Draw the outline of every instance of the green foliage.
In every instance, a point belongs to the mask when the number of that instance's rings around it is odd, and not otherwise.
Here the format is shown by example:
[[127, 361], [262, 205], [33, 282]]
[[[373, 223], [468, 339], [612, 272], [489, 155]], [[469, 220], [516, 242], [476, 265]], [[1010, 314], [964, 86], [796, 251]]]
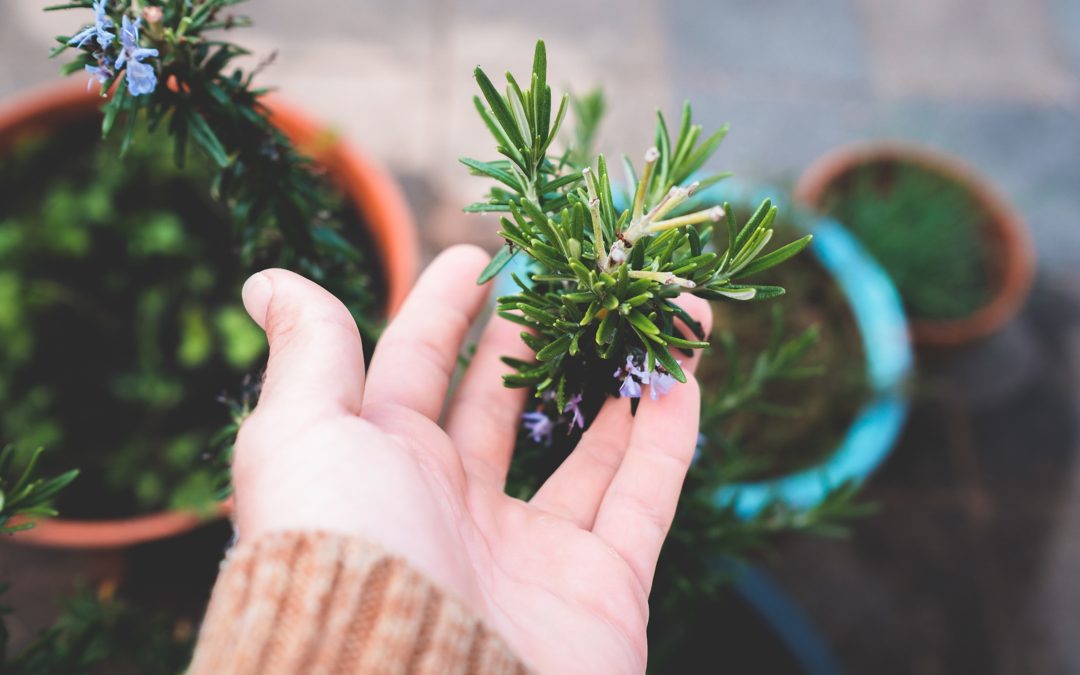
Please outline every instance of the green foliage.
[[[775, 280], [789, 291], [777, 303], [744, 305], [713, 303], [715, 334], [713, 351], [704, 356], [696, 376], [702, 387], [701, 429], [705, 453], [722, 455], [728, 481], [758, 480], [805, 468], [818, 462], [835, 449], [869, 394], [861, 334], [847, 298], [832, 275], [812, 256], [799, 256], [774, 270]], [[796, 241], [805, 231], [789, 214], [774, 221], [775, 237], [780, 243]], [[749, 215], [751, 208], [739, 205], [735, 211]]]
[[570, 97], [573, 113], [573, 138], [568, 148], [569, 155], [568, 164], [575, 166], [589, 166], [592, 162], [600, 125], [607, 108], [607, 103], [602, 88], [596, 88], [583, 95]]
[[60, 129], [49, 137], [24, 137], [0, 169], [0, 318], [0, 342], [0, 434], [19, 447], [48, 446], [47, 468], [82, 467], [85, 478], [62, 496], [61, 507], [76, 517], [112, 517], [170, 507], [212, 508], [218, 472], [205, 462], [214, 433], [230, 419], [215, 399], [224, 392], [234, 390], [248, 373], [260, 368], [266, 351], [264, 334], [243, 312], [239, 291], [248, 270], [237, 264], [229, 214], [205, 190], [216, 169], [197, 157], [181, 172], [172, 163], [167, 135], [139, 130], [123, 162], [116, 161], [119, 139], [98, 140], [93, 121]]
[[54, 624], [25, 649], [5, 663], [0, 661], [4, 673], [12, 675], [66, 675], [94, 672], [130, 672], [148, 675], [177, 675], [185, 670], [190, 660], [196, 634], [193, 623], [135, 607], [114, 596], [112, 589], [105, 587], [96, 592], [83, 588], [67, 600], [64, 611]]
[[19, 451], [11, 445], [0, 449], [0, 535], [30, 529], [35, 525], [33, 520], [11, 525], [11, 520], [16, 517], [31, 518], [50, 517], [58, 514], [51, 506], [53, 499], [78, 476], [79, 471], [73, 469], [51, 478], [43, 478], [38, 475], [38, 465], [43, 449], [39, 448], [29, 452]]
[[850, 228], [894, 280], [906, 306], [913, 316], [930, 319], [951, 319], [969, 315], [988, 302], [990, 292], [989, 257], [981, 231], [988, 216], [965, 187], [950, 178], [915, 166], [882, 162], [863, 166], [842, 177], [824, 197], [824, 210]]
[[856, 502], [858, 486], [851, 484], [836, 486], [825, 501], [811, 509], [792, 509], [779, 502], [772, 504], [752, 520], [741, 520], [731, 508], [717, 508], [712, 501], [712, 488], [699, 473], [691, 470], [672, 529], [661, 555], [650, 598], [650, 613], [648, 631], [649, 673], [683, 672], [697, 666], [693, 656], [709, 652], [700, 642], [715, 637], [713, 617], [722, 598], [721, 592], [736, 579], [740, 568], [751, 554], [766, 554], [779, 538], [796, 534], [836, 537], [845, 536], [850, 523], [873, 513], [875, 506]]
[[777, 307], [773, 310], [772, 329], [767, 343], [757, 355], [748, 370], [741, 367], [734, 334], [730, 329], [722, 334], [721, 341], [727, 374], [726, 381], [716, 391], [719, 395], [710, 398], [703, 406], [703, 418], [724, 420], [731, 414], [746, 407], [752, 400], [760, 396], [765, 385], [770, 381], [779, 379], [790, 380], [818, 376], [824, 373], [822, 368], [802, 364], [809, 350], [818, 339], [819, 333], [817, 326], [811, 326], [794, 338], [784, 341], [782, 309]]
[[[216, 34], [251, 24], [247, 18], [230, 12], [241, 0], [111, 0], [106, 5], [107, 14], [118, 28], [123, 16], [142, 19], [142, 46], [157, 49], [160, 55], [148, 61], [156, 70], [158, 85], [151, 94], [131, 95], [121, 71], [102, 85], [102, 92], [112, 90], [103, 107], [102, 135], [117, 135], [121, 158], [137, 143], [141, 125], [152, 131], [164, 126], [172, 142], [172, 153], [179, 167], [188, 161], [192, 144], [213, 161], [218, 170], [206, 186], [230, 210], [239, 252], [245, 266], [277, 266], [293, 269], [332, 289], [356, 314], [365, 314], [376, 305], [364, 255], [350, 233], [349, 214], [341, 207], [339, 191], [328, 186], [320, 170], [273, 125], [271, 117], [259, 99], [267, 90], [253, 84], [259, 68], [244, 72], [234, 61], [250, 52]], [[68, 47], [69, 36], [58, 36], [54, 56], [73, 50], [77, 56], [63, 68], [70, 73], [98, 63], [97, 44], [92, 39], [82, 48]], [[77, 0], [49, 9], [91, 9], [92, 0]], [[92, 15], [85, 11], [79, 17], [88, 21]]]
[[[508, 360], [517, 372], [505, 377], [506, 386], [532, 388], [539, 398], [551, 392], [560, 411], [570, 396], [598, 386], [588, 378], [602, 361], [610, 371], [641, 352], [649, 372], [658, 369], [684, 382], [685, 375], [669, 348], [688, 350], [705, 347], [699, 327], [672, 301], [685, 291], [708, 299], [759, 300], [783, 294], [780, 287], [747, 283], [746, 278], [769, 269], [804, 248], [810, 237], [762, 256], [771, 238], [776, 209], [768, 201], [740, 228], [724, 206], [679, 215], [678, 209], [696, 189], [724, 178], [720, 173], [683, 186], [700, 171], [724, 138], [726, 126], [700, 142], [701, 126], [692, 123], [690, 106], [685, 104], [677, 137], [672, 141], [663, 115], [659, 113], [655, 146], [649, 150], [639, 179], [629, 167], [635, 188], [631, 209], [618, 209], [604, 156], [584, 166], [571, 163], [582, 152], [547, 153], [568, 107], [565, 95], [552, 122], [544, 43], [537, 43], [529, 88], [522, 89], [510, 73], [503, 94], [479, 67], [475, 73], [483, 98], [475, 98], [476, 108], [496, 140], [502, 159], [494, 161], [461, 160], [471, 171], [496, 181], [486, 201], [469, 206], [469, 211], [502, 213], [500, 235], [509, 245], [479, 279], [488, 280], [518, 252], [525, 252], [531, 263], [528, 282], [515, 277], [521, 292], [498, 299], [498, 314], [531, 330], [522, 337], [536, 354], [536, 362]], [[678, 319], [697, 334], [688, 337], [675, 323]], [[612, 377], [606, 391], [611, 394], [619, 387]], [[596, 112], [596, 103], [584, 106], [588, 115]]]
[[[722, 355], [706, 354], [702, 369], [717, 361], [724, 376], [715, 379], [703, 373], [702, 390], [701, 432], [696, 460], [688, 475], [680, 510], [672, 529], [672, 539], [678, 542], [666, 548], [665, 556], [702, 555], [706, 558], [741, 556], [763, 548], [776, 534], [792, 532], [826, 535], [843, 535], [846, 522], [872, 511], [872, 507], [855, 503], [856, 484], [834, 485], [824, 502], [811, 509], [795, 509], [777, 498], [752, 519], [740, 519], [731, 507], [716, 507], [715, 500], [720, 487], [781, 468], [775, 448], [755, 446], [740, 452], [731, 437], [735, 432], [732, 424], [736, 419], [785, 415], [785, 424], [805, 411], [776, 405], [769, 398], [770, 386], [778, 382], [806, 383], [799, 388], [803, 395], [812, 395], [821, 385], [825, 369], [817, 361], [821, 336], [818, 326], [811, 326], [792, 336], [785, 337], [783, 310], [775, 306], [770, 313], [770, 336], [753, 359], [742, 359], [733, 330], [725, 330], [721, 337]], [[683, 563], [669, 570], [672, 574], [683, 575]], [[803, 438], [806, 443], [815, 442], [815, 438]]]
[[[56, 516], [57, 512], [52, 506], [53, 499], [78, 476], [79, 471], [74, 469], [50, 478], [40, 477], [39, 460], [43, 452], [41, 448], [28, 452], [18, 450], [12, 446], [0, 448], [0, 535], [7, 535], [33, 528], [39, 518]], [[9, 608], [0, 605], [0, 672], [8, 673], [7, 656], [8, 631], [3, 617], [10, 612]], [[9, 584], [0, 582], [0, 596], [9, 589]], [[27, 520], [17, 523], [10, 522], [16, 517]]]
[[[265, 353], [265, 338], [237, 305], [239, 281], [253, 270], [271, 266], [291, 268], [324, 285], [344, 301], [374, 344], [378, 268], [361, 253], [367, 244], [359, 214], [309, 156], [334, 138], [315, 138], [311, 147], [297, 148], [273, 123], [254, 78], [269, 61], [244, 71], [235, 60], [249, 52], [224, 38], [250, 21], [232, 12], [240, 0], [107, 0], [104, 24], [115, 36], [106, 46], [94, 38], [72, 47], [70, 36], [58, 36], [52, 55], [74, 54], [64, 72], [104, 66], [102, 136], [109, 140], [91, 173], [76, 175], [65, 165], [83, 166], [86, 144], [77, 143], [27, 165], [21, 175], [50, 179], [28, 191], [33, 205], [44, 204], [45, 228], [35, 227], [36, 213], [17, 209], [25, 201], [16, 187], [0, 187], [0, 259], [27, 261], [21, 271], [6, 265], [0, 276], [0, 335], [11, 345], [0, 365], [0, 427], [24, 443], [55, 446], [59, 457], [74, 452], [87, 474], [86, 486], [106, 486], [114, 499], [99, 499], [100, 494], [69, 494], [83, 517], [118, 515], [167, 507], [209, 507], [222, 479], [219, 447], [229, 446], [212, 431], [226, 418], [213, 401], [258, 365]], [[43, 312], [57, 314], [64, 302], [95, 312], [106, 297], [108, 308], [88, 322], [91, 337], [112, 335], [114, 346], [101, 351], [108, 356], [87, 360], [102, 372], [79, 369], [75, 387], [47, 378], [28, 390], [14, 371], [53, 372], [71, 379], [71, 371], [41, 363], [50, 343], [41, 337]], [[135, 88], [130, 57], [122, 70], [116, 56], [131, 47], [133, 33], [121, 34], [124, 18], [140, 26], [133, 45], [148, 50], [140, 67], [150, 69], [157, 86]], [[107, 404], [96, 418], [108, 430], [100, 434], [73, 420], [93, 421], [73, 409], [72, 398], [93, 388], [105, 389], [86, 398]], [[109, 269], [92, 282], [73, 289], [66, 279], [44, 291], [52, 269], [93, 270], [89, 261]], [[46, 242], [52, 260], [30, 263], [25, 251], [29, 239]], [[75, 0], [49, 10], [77, 9], [83, 23], [93, 20], [93, 0]], [[102, 248], [122, 236], [127, 258]], [[134, 324], [110, 309], [134, 310]], [[21, 165], [11, 161], [9, 172], [19, 177]], [[165, 170], [165, 159], [183, 172]]]
[[[708, 347], [700, 328], [672, 302], [682, 293], [693, 293], [727, 309], [715, 322], [728, 328], [720, 338], [720, 358], [708, 355], [720, 376], [703, 383], [702, 446], [688, 475], [679, 509], [658, 569], [650, 605], [650, 670], [662, 671], [685, 646], [685, 626], [707, 620], [708, 604], [731, 578], [715, 561], [757, 553], [778, 536], [792, 531], [834, 535], [870, 508], [854, 503], [855, 485], [835, 485], [828, 499], [814, 509], [795, 509], [777, 500], [750, 521], [739, 518], [732, 507], [715, 503], [717, 492], [726, 484], [773, 465], [775, 456], [729, 452], [733, 421], [778, 410], [767, 400], [774, 383], [804, 380], [813, 392], [820, 332], [808, 325], [786, 338], [778, 312], [772, 314], [765, 331], [744, 342], [739, 326], [764, 312], [744, 301], [769, 299], [785, 293], [781, 286], [759, 284], [754, 277], [770, 269], [781, 276], [793, 265], [782, 265], [808, 245], [810, 236], [778, 237], [787, 243], [771, 250], [778, 210], [768, 201], [743, 216], [726, 204], [693, 210], [693, 191], [723, 178], [725, 174], [703, 175], [701, 171], [726, 134], [726, 127], [706, 137], [685, 105], [677, 133], [672, 138], [663, 115], [658, 115], [656, 139], [640, 171], [625, 161], [631, 189], [627, 208], [618, 208], [605, 157], [591, 155], [604, 106], [598, 93], [573, 102], [575, 117], [569, 145], [560, 154], [536, 155], [555, 133], [544, 117], [529, 114], [531, 102], [549, 99], [542, 42], [537, 47], [530, 89], [522, 90], [509, 74], [505, 93], [496, 90], [482, 70], [476, 70], [483, 97], [475, 101], [503, 156], [495, 161], [461, 160], [474, 173], [496, 181], [487, 198], [467, 210], [500, 213], [501, 235], [508, 243], [481, 278], [484, 282], [522, 252], [529, 258], [524, 278], [514, 276], [518, 291], [497, 301], [500, 315], [529, 329], [520, 336], [535, 353], [535, 361], [506, 360], [517, 371], [505, 377], [507, 386], [531, 388], [539, 400], [530, 405], [557, 423], [550, 440], [520, 429], [508, 480], [508, 493], [527, 499], [567, 456], [580, 436], [565, 411], [572, 395], [583, 394], [586, 418], [620, 388], [615, 374], [628, 358], [683, 380], [677, 355]], [[796, 289], [800, 305], [791, 310], [806, 314], [803, 289]], [[747, 360], [737, 354], [736, 341], [754, 355]]]
[[231, 465], [236, 437], [242, 424], [253, 412], [260, 393], [262, 382], [260, 378], [249, 376], [242, 382], [239, 395], [235, 398], [223, 396], [218, 400], [229, 409], [230, 422], [217, 433], [211, 443], [212, 451], [210, 456], [215, 478], [213, 483], [215, 499], [221, 501], [232, 495]]
[[[749, 520], [737, 514], [732, 504], [717, 504], [717, 494], [724, 485], [783, 470], [784, 453], [755, 437], [747, 449], [736, 441], [739, 422], [764, 416], [785, 415], [779, 426], [791, 424], [793, 417], [806, 414], [803, 406], [780, 408], [768, 398], [770, 386], [778, 382], [806, 382], [803, 390], [811, 395], [820, 385], [822, 369], [814, 360], [820, 335], [814, 326], [787, 338], [782, 338], [780, 311], [774, 313], [772, 339], [754, 358], [740, 359], [732, 331], [725, 332], [721, 340], [727, 376], [720, 385], [702, 380], [703, 406], [697, 458], [687, 475], [675, 520], [661, 555], [651, 595], [649, 631], [649, 672], [681, 672], [703, 634], [695, 627], [708, 625], [708, 618], [722, 599], [722, 591], [734, 580], [745, 561], [767, 556], [777, 540], [789, 535], [846, 536], [850, 524], [875, 512], [875, 505], [858, 501], [859, 486], [853, 482], [831, 486], [825, 500], [811, 508], [795, 508], [777, 498]], [[803, 448], [813, 460], [815, 449]], [[822, 440], [810, 435], [807, 444]]]

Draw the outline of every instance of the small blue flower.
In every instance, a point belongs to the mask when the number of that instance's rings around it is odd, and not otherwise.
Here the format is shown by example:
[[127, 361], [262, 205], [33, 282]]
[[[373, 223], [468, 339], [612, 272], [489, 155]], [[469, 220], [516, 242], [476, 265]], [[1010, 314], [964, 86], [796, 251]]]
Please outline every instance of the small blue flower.
[[552, 433], [554, 428], [554, 424], [550, 417], [544, 413], [539, 411], [527, 412], [522, 415], [523, 421], [531, 439], [535, 442], [542, 443], [546, 446], [550, 445], [552, 441]]
[[91, 39], [96, 39], [99, 46], [103, 49], [107, 48], [116, 36], [108, 30], [114, 27], [112, 19], [105, 14], [105, 0], [95, 0], [93, 7], [95, 15], [95, 23], [85, 28], [69, 40], [68, 44], [80, 48]]
[[114, 73], [107, 63], [103, 62], [99, 66], [87, 65], [84, 66], [85, 71], [89, 73], [92, 77], [87, 83], [87, 89], [89, 90], [95, 80], [103, 87], [109, 79], [113, 77]]
[[152, 93], [156, 87], [157, 80], [156, 73], [152, 65], [133, 60], [128, 63], [126, 71], [127, 75], [128, 90], [134, 96]]
[[640, 398], [642, 394], [642, 386], [632, 375], [627, 374], [620, 385], [619, 392], [620, 397], [627, 398]]
[[114, 66], [117, 71], [126, 66], [128, 91], [134, 96], [152, 93], [156, 87], [157, 80], [156, 73], [152, 65], [142, 62], [142, 59], [158, 57], [158, 50], [151, 48], [143, 48], [139, 46], [139, 18], [132, 22], [126, 14], [122, 19], [122, 25], [120, 34], [121, 44], [121, 52], [115, 62]]
[[656, 400], [662, 396], [667, 395], [675, 385], [677, 381], [673, 375], [661, 370], [659, 367], [651, 373], [649, 381], [650, 387], [650, 396], [652, 400]]
[[650, 386], [650, 397], [655, 400], [669, 393], [677, 381], [671, 374], [658, 365], [651, 371], [647, 370], [644, 364], [639, 365], [637, 355], [631, 354], [627, 356], [625, 365], [615, 371], [614, 376], [621, 381], [619, 392], [620, 397], [627, 398], [641, 398], [644, 384]]
[[570, 426], [571, 430], [575, 425], [583, 429], [585, 421], [582, 413], [580, 409], [582, 398], [582, 394], [576, 394], [568, 400], [563, 412], [571, 412], [572, 416]]
[[648, 381], [648, 372], [638, 365], [635, 361], [634, 355], [627, 355], [626, 364], [615, 371], [614, 376], [622, 380], [619, 390], [619, 395], [624, 398], [640, 398], [642, 394], [642, 383]]

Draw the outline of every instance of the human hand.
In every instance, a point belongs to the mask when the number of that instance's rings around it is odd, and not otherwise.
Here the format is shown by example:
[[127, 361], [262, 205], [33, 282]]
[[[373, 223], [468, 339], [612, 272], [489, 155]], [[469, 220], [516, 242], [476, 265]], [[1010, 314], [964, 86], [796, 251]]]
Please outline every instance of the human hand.
[[[399, 554], [437, 583], [461, 597], [533, 667], [551, 673], [632, 673], [645, 671], [648, 596], [657, 559], [671, 521], [697, 438], [699, 399], [692, 358], [687, 365], [688, 382], [656, 401], [644, 397], [634, 418], [625, 399], [609, 399], [574, 451], [528, 503], [504, 494], [504, 485], [526, 392], [502, 387], [502, 356], [529, 357], [516, 325], [495, 316], [487, 327], [472, 361], [439, 424], [462, 342], [485, 301], [486, 289], [473, 283], [487, 262], [486, 254], [469, 246], [448, 249], [431, 264], [381, 338], [366, 373], [356, 324], [342, 304], [316, 284], [284, 270], [268, 270], [252, 277], [244, 287], [244, 304], [254, 320], [266, 330], [271, 352], [259, 405], [240, 430], [233, 467], [238, 530], [244, 540], [275, 530], [321, 530], [363, 537]], [[686, 295], [684, 306], [709, 329], [708, 303]]]

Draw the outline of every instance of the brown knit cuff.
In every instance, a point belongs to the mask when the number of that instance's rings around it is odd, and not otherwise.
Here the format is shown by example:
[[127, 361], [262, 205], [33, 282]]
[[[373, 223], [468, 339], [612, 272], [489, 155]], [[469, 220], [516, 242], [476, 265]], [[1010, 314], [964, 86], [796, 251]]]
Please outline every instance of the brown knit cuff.
[[215, 586], [189, 672], [193, 675], [340, 673], [523, 674], [528, 671], [500, 638], [492, 632], [458, 599], [439, 588], [395, 556], [364, 540], [327, 533], [286, 532], [269, 534], [231, 550]]

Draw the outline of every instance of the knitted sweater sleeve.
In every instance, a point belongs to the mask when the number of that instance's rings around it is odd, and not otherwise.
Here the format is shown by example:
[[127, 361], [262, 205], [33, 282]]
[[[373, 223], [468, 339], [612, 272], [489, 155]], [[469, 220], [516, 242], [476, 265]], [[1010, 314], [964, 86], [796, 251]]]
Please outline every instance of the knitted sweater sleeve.
[[529, 672], [499, 636], [493, 633], [458, 599], [438, 587], [399, 558], [362, 539], [326, 533], [281, 532], [240, 544], [229, 553], [215, 586], [189, 671], [190, 675], [276, 674], [315, 673], [335, 675], [347, 673], [456, 674], [475, 673], [517, 675]]

